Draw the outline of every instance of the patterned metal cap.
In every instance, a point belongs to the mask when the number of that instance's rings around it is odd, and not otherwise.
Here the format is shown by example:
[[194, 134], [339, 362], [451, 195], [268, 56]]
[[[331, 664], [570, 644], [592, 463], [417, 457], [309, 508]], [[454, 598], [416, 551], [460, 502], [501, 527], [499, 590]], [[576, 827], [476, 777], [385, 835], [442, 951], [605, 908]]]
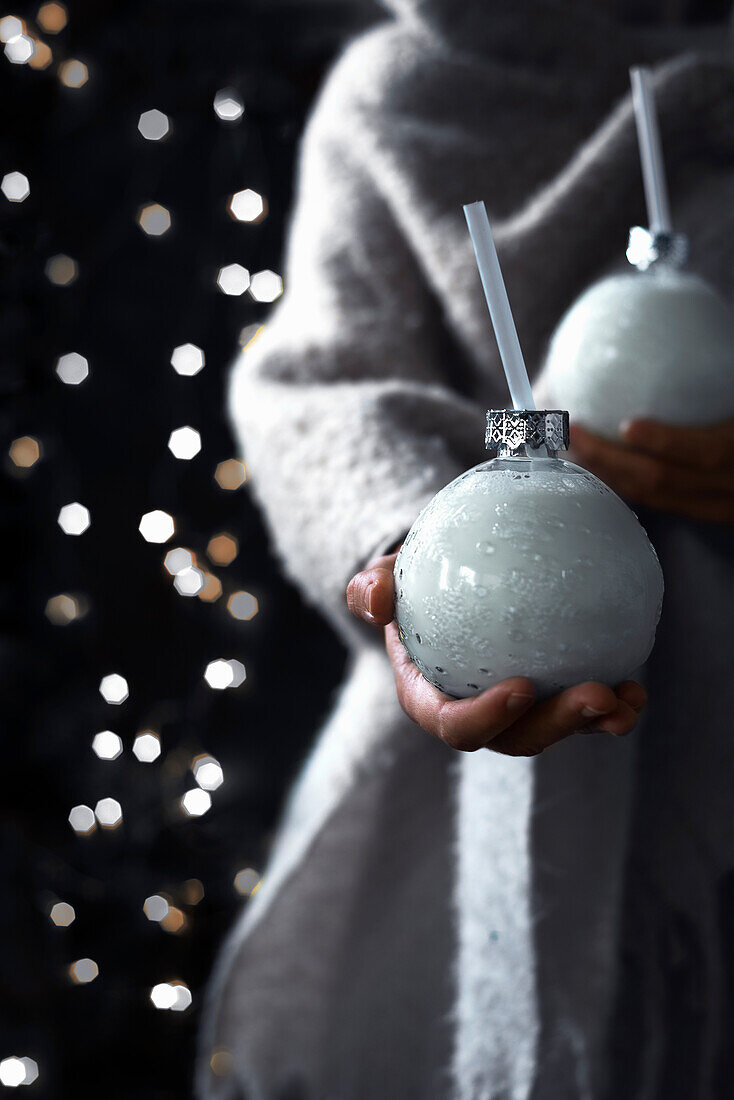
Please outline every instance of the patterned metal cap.
[[687, 261], [689, 249], [688, 239], [684, 234], [668, 232], [653, 232], [640, 226], [635, 226], [630, 230], [626, 255], [629, 263], [643, 271], [659, 263], [678, 268], [683, 266]]
[[525, 448], [538, 449], [545, 446], [550, 456], [569, 447], [569, 412], [560, 410], [489, 410], [487, 414], [487, 424], [485, 438], [486, 449], [505, 455], [521, 454]]

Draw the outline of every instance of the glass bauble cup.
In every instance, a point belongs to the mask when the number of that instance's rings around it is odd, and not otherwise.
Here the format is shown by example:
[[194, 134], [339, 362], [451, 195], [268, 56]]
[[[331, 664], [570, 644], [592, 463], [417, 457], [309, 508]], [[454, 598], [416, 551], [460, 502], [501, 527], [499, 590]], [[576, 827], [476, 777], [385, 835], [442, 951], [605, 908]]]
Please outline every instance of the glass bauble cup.
[[620, 425], [631, 418], [649, 418], [680, 425], [710, 424], [734, 415], [734, 315], [724, 299], [699, 276], [679, 269], [670, 257], [663, 256], [644, 270], [607, 277], [589, 287], [566, 312], [551, 339], [545, 365], [536, 388], [544, 403], [559, 405], [570, 412], [571, 419], [608, 438], [619, 438]]
[[511, 676], [530, 676], [541, 699], [580, 682], [594, 680], [614, 685], [630, 677], [651, 652], [662, 603], [663, 577], [656, 553], [636, 516], [616, 494], [591, 473], [556, 456], [557, 447], [567, 444], [568, 414], [560, 412], [488, 412], [488, 436], [501, 437], [498, 456], [467, 471], [443, 488], [421, 512], [401, 547], [395, 563], [395, 617], [403, 645], [423, 676], [439, 690], [456, 698], [472, 696]]

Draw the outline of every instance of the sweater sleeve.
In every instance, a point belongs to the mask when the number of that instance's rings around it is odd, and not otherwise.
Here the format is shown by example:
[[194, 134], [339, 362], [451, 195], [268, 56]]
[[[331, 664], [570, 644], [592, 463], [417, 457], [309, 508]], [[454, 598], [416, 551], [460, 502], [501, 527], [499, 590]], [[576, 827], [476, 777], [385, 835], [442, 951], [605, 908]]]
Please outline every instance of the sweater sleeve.
[[482, 458], [483, 408], [456, 393], [450, 384], [451, 364], [440, 363], [437, 309], [407, 244], [390, 214], [389, 180], [375, 180], [370, 173], [371, 118], [344, 104], [338, 81], [331, 80], [307, 130], [302, 152], [295, 208], [287, 256], [285, 294], [265, 327], [235, 365], [230, 392], [230, 412], [259, 500], [286, 571], [335, 623], [348, 623], [343, 591], [351, 575], [405, 533], [430, 497], [457, 474]]

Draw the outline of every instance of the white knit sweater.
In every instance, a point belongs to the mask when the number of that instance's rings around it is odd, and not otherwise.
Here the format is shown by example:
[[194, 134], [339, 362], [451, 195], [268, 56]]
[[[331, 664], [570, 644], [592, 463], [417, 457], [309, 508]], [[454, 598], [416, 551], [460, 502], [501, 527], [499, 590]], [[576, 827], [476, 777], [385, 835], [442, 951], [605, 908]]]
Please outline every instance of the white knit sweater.
[[[732, 697], [711, 699], [700, 731], [690, 725], [718, 673], [717, 640], [726, 638], [732, 614], [727, 535], [662, 517], [651, 526], [666, 572], [668, 602], [650, 675], [655, 692], [646, 729], [634, 739], [574, 738], [532, 762], [483, 753], [460, 758], [414, 729], [398, 708], [386, 659], [372, 634], [349, 619], [343, 600], [346, 581], [374, 552], [401, 537], [431, 494], [482, 456], [484, 410], [507, 400], [460, 204], [485, 198], [526, 357], [536, 372], [553, 325], [591, 278], [621, 262], [628, 227], [645, 217], [626, 66], [657, 56], [650, 46], [619, 28], [610, 11], [558, 3], [398, 0], [398, 18], [352, 44], [328, 80], [304, 139], [287, 262], [285, 296], [233, 374], [231, 412], [284, 568], [347, 638], [353, 654], [350, 677], [291, 798], [264, 882], [221, 954], [203, 1033], [199, 1088], [202, 1097], [428, 1100], [567, 1100], [602, 1097], [610, 1090], [609, 1043], [630, 1072], [616, 1097], [657, 1097], [670, 1060], [664, 1033], [666, 1017], [652, 977], [639, 1004], [644, 1039], [613, 1026], [614, 1006], [627, 1003], [625, 914], [643, 912], [648, 936], [674, 913], [714, 910], [716, 883], [734, 858], [721, 801], [734, 775], [727, 728], [718, 728]], [[677, 223], [694, 241], [693, 266], [734, 299], [734, 74], [727, 60], [694, 53], [657, 64], [656, 89]], [[692, 1100], [713, 1095], [721, 1001], [707, 984], [704, 1038], [692, 1056]], [[716, 984], [715, 931], [702, 934], [704, 981]], [[222, 1080], [208, 1070], [211, 1048], [229, 1048], [234, 1072]], [[667, 670], [686, 665], [674, 691], [664, 687]], [[640, 966], [662, 974], [666, 963], [647, 954]], [[702, 578], [692, 613], [690, 571]], [[623, 1041], [643, 1049], [629, 1064]], [[660, 791], [658, 770], [674, 778]]]

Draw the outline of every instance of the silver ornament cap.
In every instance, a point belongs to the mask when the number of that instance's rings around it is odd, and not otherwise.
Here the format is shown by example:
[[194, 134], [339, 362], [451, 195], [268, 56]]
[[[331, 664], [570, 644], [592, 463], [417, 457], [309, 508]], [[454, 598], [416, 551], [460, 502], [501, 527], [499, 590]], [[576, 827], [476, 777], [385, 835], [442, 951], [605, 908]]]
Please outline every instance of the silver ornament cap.
[[487, 410], [485, 441], [486, 448], [503, 456], [524, 454], [527, 449], [537, 450], [544, 448], [552, 458], [558, 451], [568, 449], [569, 445], [569, 415], [567, 411], [559, 410], [504, 410]]
[[640, 226], [635, 226], [630, 229], [626, 254], [628, 262], [642, 272], [661, 264], [675, 268], [683, 267], [687, 260], [689, 251], [688, 239], [684, 234], [664, 231], [652, 231]]

